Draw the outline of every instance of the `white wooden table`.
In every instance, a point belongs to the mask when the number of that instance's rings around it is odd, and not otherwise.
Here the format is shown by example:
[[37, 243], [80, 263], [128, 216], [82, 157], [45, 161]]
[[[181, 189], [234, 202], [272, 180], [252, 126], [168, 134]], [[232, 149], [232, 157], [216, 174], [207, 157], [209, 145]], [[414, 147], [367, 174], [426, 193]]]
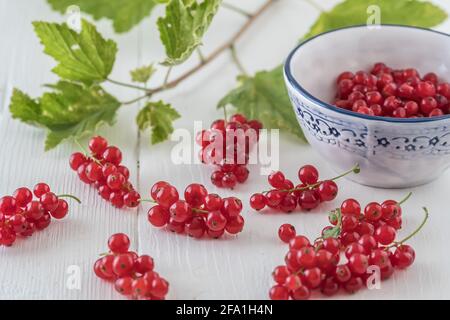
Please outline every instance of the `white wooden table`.
[[[117, 210], [99, 198], [95, 190], [82, 184], [68, 166], [68, 157], [77, 147], [68, 143], [46, 154], [43, 150], [44, 132], [11, 119], [8, 109], [12, 88], [16, 86], [37, 97], [43, 91], [41, 85], [57, 80], [50, 70], [55, 63], [44, 54], [31, 26], [31, 20], [63, 21], [64, 17], [52, 11], [44, 0], [0, 0], [0, 195], [10, 194], [19, 186], [31, 186], [40, 181], [46, 181], [58, 192], [77, 194], [84, 202], [81, 206], [71, 203], [70, 215], [64, 220], [55, 222], [47, 229], [26, 240], [20, 240], [11, 248], [0, 248], [0, 299], [121, 299], [110, 284], [95, 278], [91, 268], [99, 253], [105, 251], [107, 238], [113, 233], [124, 232], [131, 236], [133, 250], [151, 255], [155, 258], [157, 270], [170, 281], [170, 299], [266, 299], [272, 282], [271, 271], [282, 262], [287, 247], [277, 239], [277, 229], [283, 223], [293, 223], [299, 232], [314, 238], [327, 223], [327, 212], [348, 196], [356, 197], [364, 203], [389, 198], [400, 199], [408, 191], [374, 189], [357, 185], [349, 181], [341, 181], [338, 199], [313, 213], [277, 214], [262, 215], [252, 212], [247, 205], [250, 194], [267, 187], [266, 179], [253, 169], [248, 183], [231, 192], [213, 188], [208, 180], [212, 170], [201, 165], [172, 165], [169, 157], [173, 141], [151, 147], [146, 136], [139, 138], [134, 121], [139, 105], [125, 107], [120, 111], [117, 125], [99, 132], [124, 150], [124, 162], [131, 168], [131, 179], [144, 196], [156, 180], [168, 180], [182, 190], [190, 182], [199, 182], [224, 196], [235, 194], [244, 200], [245, 231], [241, 234], [216, 241], [192, 239], [153, 228], [147, 221], [147, 205], [137, 211]], [[398, 272], [378, 290], [364, 290], [354, 296], [338, 295], [339, 299], [413, 299], [450, 298], [450, 257], [448, 247], [450, 222], [448, 189], [450, 184], [450, 171], [429, 185], [414, 189], [412, 198], [405, 206], [403, 235], [409, 233], [422, 219], [421, 207], [427, 205], [432, 215], [425, 230], [411, 241], [417, 252], [416, 264], [408, 271]], [[263, 15], [240, 41], [237, 47], [245, 67], [252, 72], [279, 64], [317, 16], [316, 10], [301, 0], [283, 0]], [[193, 120], [204, 120], [206, 125], [223, 114], [215, 109], [217, 101], [234, 85], [238, 71], [227, 53], [179, 87], [160, 96], [173, 104], [183, 115], [175, 127], [193, 130]], [[161, 8], [129, 34], [115, 35], [108, 21], [97, 22], [100, 32], [117, 41], [120, 49], [112, 78], [129, 80], [128, 70], [143, 64], [160, 61], [164, 55], [155, 27], [155, 19], [161, 12]], [[316, 163], [325, 178], [333, 173], [327, 165], [309, 146], [302, 145], [291, 137], [283, 136], [281, 142], [281, 168], [293, 179], [301, 164]], [[219, 13], [205, 39], [204, 51], [209, 52], [240, 27], [245, 18], [225, 9]], [[66, 285], [70, 275], [70, 266], [80, 267], [81, 289], [73, 289]], [[138, 93], [117, 87], [107, 87], [124, 101], [134, 98]], [[250, 10], [256, 9], [263, 0], [232, 1]], [[197, 62], [194, 56], [187, 65], [174, 69], [174, 76]], [[450, 12], [449, 1], [441, 0], [435, 2]], [[331, 7], [336, 0], [321, 1], [325, 8]], [[439, 30], [450, 32], [450, 22], [446, 22]], [[154, 81], [161, 81], [164, 72], [160, 72]]]

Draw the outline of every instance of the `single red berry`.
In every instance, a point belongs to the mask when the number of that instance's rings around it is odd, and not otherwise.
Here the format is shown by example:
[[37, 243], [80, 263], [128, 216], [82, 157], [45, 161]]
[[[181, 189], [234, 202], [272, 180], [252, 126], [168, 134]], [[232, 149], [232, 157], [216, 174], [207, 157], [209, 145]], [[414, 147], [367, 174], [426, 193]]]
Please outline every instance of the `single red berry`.
[[306, 190], [302, 192], [298, 200], [299, 205], [302, 209], [307, 210], [311, 210], [317, 208], [320, 203], [320, 196], [317, 190], [313, 189], [311, 190]]
[[108, 145], [108, 143], [106, 139], [100, 136], [96, 136], [96, 137], [91, 138], [89, 142], [89, 148], [92, 153], [92, 154], [97, 156], [102, 154], [104, 152]]
[[156, 193], [155, 201], [160, 205], [166, 208], [168, 208], [179, 199], [179, 195], [177, 190], [174, 186], [168, 185], [159, 189], [157, 195]]
[[47, 211], [51, 211], [55, 210], [58, 206], [58, 198], [55, 194], [51, 192], [47, 192], [40, 197], [40, 202], [45, 210]]
[[212, 211], [216, 211], [221, 209], [222, 207], [223, 201], [221, 197], [219, 195], [212, 193], [213, 194], [209, 194], [205, 197], [204, 202], [205, 210]]
[[285, 178], [284, 174], [280, 171], [275, 171], [277, 172], [272, 172], [268, 177], [268, 181], [270, 185], [274, 188], [278, 189], [282, 189], [284, 186]]
[[283, 285], [286, 281], [286, 279], [291, 273], [287, 267], [285, 266], [277, 266], [272, 273], [272, 276], [275, 282], [281, 285]]
[[126, 277], [120, 278], [116, 280], [114, 286], [117, 292], [118, 292], [123, 295], [131, 295], [133, 291], [132, 287], [133, 279], [133, 278], [128, 276]]
[[133, 270], [134, 264], [134, 262], [131, 256], [127, 254], [120, 254], [116, 256], [115, 255], [112, 266], [114, 274], [119, 277], [130, 276]]
[[197, 208], [204, 204], [205, 199], [208, 194], [207, 190], [206, 189], [203, 185], [199, 184], [190, 184], [185, 190], [184, 195], [186, 202], [190, 205], [195, 208]]
[[337, 195], [338, 191], [338, 187], [336, 183], [334, 181], [330, 180], [325, 180], [319, 185], [318, 190], [319, 196], [322, 202], [323, 201], [331, 201], [335, 199]]
[[206, 227], [205, 220], [203, 217], [198, 216], [194, 216], [190, 221], [186, 222], [185, 226], [185, 230], [187, 234], [191, 237], [196, 238], [202, 238], [206, 231]]
[[17, 207], [17, 203], [15, 198], [11, 196], [5, 196], [1, 198], [0, 199], [0, 214], [9, 215], [16, 213]]
[[342, 215], [352, 215], [358, 217], [360, 217], [359, 216], [361, 212], [361, 207], [358, 201], [354, 199], [346, 199], [341, 205], [341, 211]]
[[33, 190], [34, 195], [38, 198], [39, 198], [46, 193], [50, 192], [50, 188], [47, 184], [43, 183], [39, 183], [37, 184], [36, 184]]
[[207, 214], [206, 224], [209, 229], [213, 231], [219, 231], [224, 229], [227, 223], [227, 221], [225, 217], [219, 212], [221, 211], [214, 211]]
[[135, 269], [135, 271], [141, 274], [145, 274], [146, 272], [153, 271], [154, 265], [154, 263], [153, 258], [147, 255], [140, 255], [136, 260], [134, 265]]
[[117, 166], [122, 162], [122, 153], [117, 147], [113, 146], [108, 146], [104, 151], [102, 155], [102, 157], [105, 161], [113, 164]]
[[170, 214], [168, 209], [163, 207], [159, 205], [157, 205], [148, 210], [148, 219], [151, 224], [156, 227], [162, 227], [168, 224], [170, 218]]
[[244, 218], [241, 216], [239, 215], [235, 217], [228, 220], [225, 229], [226, 231], [231, 234], [236, 234], [242, 232], [245, 222]]
[[112, 253], [119, 254], [128, 252], [130, 245], [130, 240], [128, 236], [126, 234], [122, 233], [116, 233], [118, 234], [114, 234], [109, 238], [108, 242], [108, 246]]
[[289, 243], [296, 235], [296, 231], [294, 226], [290, 224], [285, 224], [281, 225], [278, 231], [278, 235], [282, 242]]
[[[13, 197], [15, 198], [16, 204], [19, 207], [25, 207], [28, 203], [32, 201], [33, 195], [33, 194], [28, 188], [22, 187], [23, 188], [19, 188], [14, 192]], [[1, 213], [1, 208], [0, 211]]]
[[317, 170], [314, 166], [310, 165], [305, 165], [299, 169], [298, 176], [301, 182], [305, 184], [310, 185], [317, 183], [319, 176], [319, 174]]
[[364, 212], [365, 218], [369, 221], [378, 221], [382, 216], [382, 208], [380, 204], [376, 202], [372, 202], [365, 206]]
[[109, 175], [106, 180], [106, 182], [108, 186], [111, 190], [116, 191], [121, 190], [124, 185], [126, 181], [125, 177], [120, 173], [117, 172]]
[[242, 204], [241, 200], [235, 197], [229, 197], [224, 199], [223, 198], [223, 202], [221, 210], [223, 214], [224, 214], [228, 217], [232, 217], [230, 218], [236, 217], [241, 213], [242, 209]]
[[67, 214], [69, 209], [68, 204], [64, 199], [58, 199], [58, 204], [55, 210], [50, 211], [51, 216], [56, 219], [60, 219], [64, 218]]
[[270, 289], [269, 296], [271, 300], [288, 300], [289, 298], [289, 293], [288, 289], [284, 286], [280, 285], [275, 285]]
[[356, 274], [361, 275], [365, 273], [369, 265], [368, 258], [366, 255], [359, 253], [355, 253], [349, 258], [348, 265], [352, 273]]
[[396, 235], [396, 229], [388, 225], [383, 225], [379, 227], [375, 230], [374, 238], [381, 244], [384, 245], [388, 245], [392, 243], [395, 239]]
[[83, 154], [79, 152], [77, 152], [72, 154], [69, 160], [69, 164], [72, 170], [77, 171], [80, 166], [88, 161], [87, 157]]
[[257, 194], [253, 194], [250, 199], [250, 205], [253, 209], [258, 211], [264, 209], [267, 203], [267, 199], [266, 198], [263, 194], [259, 193], [255, 193]]
[[172, 219], [177, 222], [181, 223], [185, 222], [191, 218], [193, 214], [191, 206], [185, 201], [181, 200], [179, 200], [172, 204], [169, 210]]
[[125, 206], [129, 207], [130, 208], [134, 208], [138, 206], [139, 206], [141, 197], [140, 198], [140, 194], [137, 191], [133, 190], [131, 190], [131, 191], [125, 194], [124, 197], [123, 196]]

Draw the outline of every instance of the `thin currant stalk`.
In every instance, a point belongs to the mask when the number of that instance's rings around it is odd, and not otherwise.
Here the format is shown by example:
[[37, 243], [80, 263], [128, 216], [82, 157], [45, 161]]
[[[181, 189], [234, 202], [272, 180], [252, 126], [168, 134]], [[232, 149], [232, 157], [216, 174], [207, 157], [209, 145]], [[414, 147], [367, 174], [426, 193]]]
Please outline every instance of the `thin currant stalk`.
[[256, 20], [259, 17], [273, 5], [278, 0], [267, 0], [255, 13], [250, 15], [246, 22], [230, 39], [220, 46], [210, 54], [204, 57], [204, 59], [197, 65], [178, 77], [159, 86], [154, 88], [148, 88], [126, 83], [108, 78], [107, 81], [120, 86], [124, 86], [146, 92], [145, 94], [132, 100], [123, 103], [123, 105], [129, 105], [150, 97], [158, 93], [175, 88], [179, 84], [198, 72], [200, 70], [213, 61], [224, 52], [232, 47], [253, 24]]
[[427, 208], [425, 207], [423, 207], [424, 215], [424, 217], [421, 223], [411, 234], [399, 241], [397, 241], [390, 245], [386, 247], [386, 251], [387, 250], [393, 247], [397, 247], [402, 245], [409, 240], [419, 233], [423, 227], [424, 227], [428, 220], [429, 216], [429, 212]]
[[60, 194], [62, 195], [57, 195], [58, 198], [69, 198], [74, 200], [80, 204], [82, 203], [80, 199], [75, 196], [68, 194]]
[[103, 165], [100, 161], [99, 159], [98, 159], [84, 148], [77, 139], [74, 139], [74, 141], [77, 145], [82, 151], [85, 155], [90, 157], [96, 163], [103, 167]]
[[[324, 181], [318, 181], [317, 183], [305, 186], [306, 187], [289, 189], [279, 190], [277, 190], [281, 192], [285, 192], [304, 191], [309, 189], [313, 189], [319, 186]], [[339, 179], [351, 173], [353, 173], [357, 174], [360, 172], [360, 168], [359, 164], [356, 164], [353, 168], [333, 178], [325, 180], [328, 181], [334, 181]], [[263, 193], [267, 193], [273, 190], [267, 190], [262, 192]]]
[[249, 75], [248, 74], [242, 64], [239, 58], [234, 44], [230, 46], [231, 55], [234, 62], [238, 68], [241, 73], [245, 75]]
[[412, 196], [412, 192], [409, 192], [404, 198], [397, 203], [400, 207], [403, 203], [404, 203]]

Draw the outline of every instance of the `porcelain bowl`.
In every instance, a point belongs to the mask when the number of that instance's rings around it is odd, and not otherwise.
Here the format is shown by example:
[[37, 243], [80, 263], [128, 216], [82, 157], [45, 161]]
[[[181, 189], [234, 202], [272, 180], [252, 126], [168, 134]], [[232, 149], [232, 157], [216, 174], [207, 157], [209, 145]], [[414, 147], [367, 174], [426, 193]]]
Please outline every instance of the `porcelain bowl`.
[[413, 27], [390, 25], [383, 25], [376, 28], [358, 26], [340, 29], [319, 35], [302, 43], [292, 51], [286, 61], [284, 69], [285, 80], [290, 98], [299, 123], [308, 141], [326, 160], [338, 172], [346, 171], [357, 163], [361, 166], [361, 173], [357, 175], [350, 175], [349, 178], [361, 184], [377, 187], [390, 188], [405, 188], [427, 183], [439, 177], [450, 164], [450, 116], [427, 118], [403, 119], [368, 116], [341, 109], [331, 105], [336, 91], [335, 80], [342, 71], [370, 70], [374, 63], [381, 61], [394, 68], [403, 68], [414, 67], [422, 74], [429, 72], [436, 72], [443, 81], [450, 82], [450, 39], [449, 35], [435, 31]]

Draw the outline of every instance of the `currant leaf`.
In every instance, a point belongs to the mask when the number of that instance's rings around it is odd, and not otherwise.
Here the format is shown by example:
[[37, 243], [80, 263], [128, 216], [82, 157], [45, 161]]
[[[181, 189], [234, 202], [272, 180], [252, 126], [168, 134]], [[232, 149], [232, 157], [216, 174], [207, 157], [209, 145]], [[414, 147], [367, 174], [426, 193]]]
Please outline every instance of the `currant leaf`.
[[140, 130], [144, 131], [149, 128], [151, 128], [151, 140], [152, 144], [156, 144], [165, 141], [174, 130], [173, 126], [173, 122], [180, 117], [179, 113], [169, 104], [167, 104], [162, 101], [156, 102], [149, 102], [139, 113], [136, 119], [137, 124]]
[[254, 77], [243, 76], [237, 77], [240, 83], [239, 86], [230, 92], [219, 102], [218, 107], [222, 108], [230, 104], [237, 108], [236, 110], [249, 118], [261, 120], [265, 128], [278, 128], [292, 133], [304, 140], [306, 140], [299, 126], [285, 87], [283, 80], [283, 72], [281, 66], [269, 71], [263, 71], [256, 73]]
[[100, 86], [96, 85], [89, 87], [65, 81], [61, 81], [56, 84], [49, 86], [53, 91], [47, 92], [37, 99], [33, 99], [18, 89], [15, 89], [11, 98], [10, 109], [13, 118], [18, 119], [29, 124], [45, 127], [48, 131], [47, 138], [45, 144], [45, 149], [49, 150], [55, 147], [63, 141], [69, 138], [73, 138], [77, 139], [92, 132], [96, 131], [98, 127], [104, 124], [112, 125], [115, 120], [116, 112], [121, 105], [115, 98], [104, 91]]
[[149, 64], [151, 65], [140, 67], [131, 71], [130, 70], [131, 77], [133, 82], [147, 83], [151, 77], [156, 71], [156, 70], [153, 64]]
[[366, 24], [368, 20], [368, 8], [372, 5], [376, 6], [380, 9], [381, 15], [381, 23], [386, 24], [398, 24], [430, 28], [442, 23], [447, 17], [447, 13], [437, 6], [427, 1], [409, 0], [398, 0], [394, 1], [388, 0], [347, 0], [340, 3], [330, 10], [321, 14], [304, 38], [307, 39], [318, 34], [334, 29], [353, 25]]
[[64, 14], [69, 6], [76, 5], [83, 11], [91, 15], [96, 21], [103, 18], [112, 19], [114, 30], [119, 33], [123, 33], [128, 31], [141, 22], [145, 17], [149, 16], [152, 11], [157, 4], [166, 2], [169, 0], [98, 0], [94, 1], [90, 0], [47, 0], [53, 9], [63, 14]]
[[52, 71], [58, 75], [63, 79], [82, 82], [89, 85], [95, 82], [100, 82], [105, 80], [112, 70], [114, 64], [117, 51], [117, 47], [115, 42], [111, 40], [106, 40], [97, 32], [96, 27], [85, 20], [82, 20], [82, 31], [78, 33], [69, 28], [67, 24], [61, 24], [42, 22], [33, 22], [35, 31], [44, 46], [44, 52], [53, 57], [59, 64]]
[[160, 17], [157, 22], [161, 40], [165, 48], [167, 57], [163, 64], [169, 66], [180, 64], [189, 58], [194, 50], [201, 44], [202, 38], [208, 28], [222, 1], [223, 0], [205, 0], [200, 3], [195, 0], [171, 0], [166, 7], [166, 12], [164, 17]]

